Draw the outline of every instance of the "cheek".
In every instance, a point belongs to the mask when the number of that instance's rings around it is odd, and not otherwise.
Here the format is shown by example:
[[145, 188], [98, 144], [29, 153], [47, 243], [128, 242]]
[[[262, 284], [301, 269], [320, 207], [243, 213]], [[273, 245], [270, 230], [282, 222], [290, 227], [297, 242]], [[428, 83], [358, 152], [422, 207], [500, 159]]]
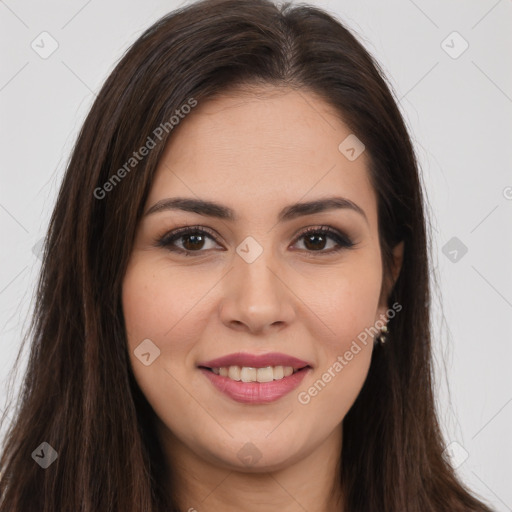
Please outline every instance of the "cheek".
[[[326, 336], [319, 340], [318, 348], [320, 355], [319, 367], [315, 373], [314, 379], [301, 389], [302, 395], [298, 396], [299, 402], [310, 407], [320, 416], [329, 417], [335, 422], [341, 421], [352, 405], [363, 386], [370, 365], [375, 333], [374, 327], [377, 317], [382, 278], [379, 252], [375, 251], [357, 259], [355, 258], [333, 278], [332, 273], [328, 279], [316, 281], [319, 286], [315, 287], [315, 311], [321, 312], [320, 316], [324, 324], [329, 328]], [[326, 293], [320, 293], [321, 288]]]
[[328, 329], [323, 329], [322, 344], [326, 356], [332, 358], [334, 354], [342, 353], [349, 349], [351, 342], [373, 325], [377, 319], [382, 280], [382, 274], [379, 251], [375, 250], [357, 254], [341, 267], [335, 270], [327, 269], [311, 278], [310, 283], [314, 285], [309, 288], [308, 299], [308, 304]]
[[205, 275], [204, 279], [198, 276], [193, 276], [190, 271], [173, 270], [171, 280], [169, 271], [164, 265], [141, 261], [130, 266], [125, 276], [123, 286], [123, 309], [129, 345], [132, 350], [145, 338], [150, 338], [156, 343], [162, 352], [177, 351], [187, 349], [187, 339], [194, 340], [194, 332], [200, 332], [201, 320], [206, 321], [204, 309], [208, 303], [204, 296], [216, 281], [212, 276]]
[[[360, 344], [346, 351], [340, 345], [340, 350], [330, 355], [325, 364], [318, 368], [313, 379], [300, 389], [296, 396], [304, 418], [303, 426], [311, 429], [310, 436], [314, 435], [324, 439], [336, 426], [340, 425], [353, 405], [363, 386], [367, 376], [372, 354], [372, 343]], [[306, 418], [317, 418], [311, 425]]]
[[329, 311], [329, 320], [333, 327], [333, 331], [337, 334], [337, 339], [334, 344], [339, 349], [343, 349], [350, 345], [350, 341], [357, 338], [360, 334], [375, 323], [377, 311], [378, 311], [381, 282], [378, 276], [371, 277], [367, 272], [363, 279], [357, 277], [351, 277], [340, 282], [336, 290], [330, 297], [331, 303], [331, 307]]
[[[208, 320], [208, 303], [206, 294], [219, 279], [205, 275], [203, 280], [197, 273], [193, 279], [191, 271], [173, 269], [171, 280], [168, 264], [143, 258], [130, 264], [123, 282], [122, 299], [130, 361], [135, 378], [141, 390], [159, 417], [167, 424], [179, 429], [179, 421], [171, 413], [174, 408], [184, 411], [191, 408], [191, 394], [197, 395], [197, 376], [190, 377], [190, 371], [194, 364], [192, 357], [194, 347], [206, 329], [205, 325]], [[140, 343], [148, 339], [158, 348], [158, 357], [150, 357], [151, 364], [145, 365], [138, 357]]]
[[336, 292], [329, 295], [330, 301], [326, 310], [325, 322], [334, 333], [318, 342], [319, 364], [311, 378], [298, 390], [297, 399], [304, 413], [311, 417], [323, 419], [315, 427], [317, 436], [327, 436], [331, 430], [341, 423], [354, 403], [364, 384], [369, 370], [373, 348], [373, 341], [369, 328], [374, 325], [380, 287], [378, 279], [357, 280], [357, 284], [351, 279], [339, 280]]
[[[222, 272], [216, 272], [205, 267], [204, 269], [186, 267], [178, 268], [162, 258], [152, 258], [142, 254], [133, 258], [129, 265], [123, 281], [122, 300], [130, 361], [135, 378], [142, 391], [159, 416], [167, 419], [169, 425], [173, 423], [168, 417], [170, 404], [182, 410], [190, 409], [190, 394], [197, 395], [202, 375], [194, 371], [196, 362], [198, 342], [209, 332], [209, 324], [214, 316], [213, 291], [222, 277]], [[149, 340], [157, 347], [155, 352], [159, 355], [147, 366], [136, 356], [144, 352], [138, 348], [144, 340]]]

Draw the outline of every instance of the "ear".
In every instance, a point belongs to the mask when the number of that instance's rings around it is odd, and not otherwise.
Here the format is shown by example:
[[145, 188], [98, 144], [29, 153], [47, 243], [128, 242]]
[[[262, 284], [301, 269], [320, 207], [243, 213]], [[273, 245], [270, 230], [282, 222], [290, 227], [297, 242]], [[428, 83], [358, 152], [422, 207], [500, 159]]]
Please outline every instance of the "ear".
[[392, 250], [392, 258], [390, 271], [391, 275], [384, 275], [383, 280], [379, 305], [379, 314], [385, 314], [387, 307], [387, 300], [394, 286], [402, 268], [404, 248], [404, 241], [400, 241]]
[[400, 273], [402, 267], [404, 247], [404, 241], [399, 242], [393, 249], [392, 254], [393, 252], [392, 267], [392, 280], [391, 285], [389, 291], [390, 293]]

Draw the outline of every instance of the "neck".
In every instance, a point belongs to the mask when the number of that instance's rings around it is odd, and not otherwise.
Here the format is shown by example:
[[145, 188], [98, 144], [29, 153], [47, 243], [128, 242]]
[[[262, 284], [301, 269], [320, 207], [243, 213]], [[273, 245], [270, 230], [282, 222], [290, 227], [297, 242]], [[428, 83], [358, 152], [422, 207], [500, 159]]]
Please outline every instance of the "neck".
[[163, 436], [164, 446], [172, 469], [173, 479], [171, 487], [177, 494], [175, 498], [182, 511], [216, 512], [220, 510], [224, 512], [238, 512], [242, 510], [249, 512], [304, 512], [304, 510], [314, 510], [320, 512], [336, 512], [342, 510], [342, 495], [339, 462], [342, 443], [342, 429], [341, 424], [335, 431], [310, 453], [301, 459], [280, 468], [267, 471], [252, 472], [238, 468], [217, 465], [202, 458], [181, 442], [166, 429]]

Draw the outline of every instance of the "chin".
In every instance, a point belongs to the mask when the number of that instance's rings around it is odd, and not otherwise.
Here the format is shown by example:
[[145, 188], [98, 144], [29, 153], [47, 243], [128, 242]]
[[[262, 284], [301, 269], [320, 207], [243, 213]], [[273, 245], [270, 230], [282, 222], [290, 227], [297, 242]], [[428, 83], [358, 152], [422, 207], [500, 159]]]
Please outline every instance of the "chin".
[[[276, 433], [267, 437], [266, 431], [260, 430], [257, 436], [242, 436], [238, 435], [233, 438], [226, 439], [222, 449], [211, 453], [211, 456], [216, 459], [215, 463], [221, 465], [227, 469], [245, 472], [255, 473], [273, 471], [283, 469], [300, 459], [303, 447], [297, 446], [296, 441], [292, 442], [293, 436], [283, 436]], [[211, 446], [221, 447], [220, 443], [212, 440]]]

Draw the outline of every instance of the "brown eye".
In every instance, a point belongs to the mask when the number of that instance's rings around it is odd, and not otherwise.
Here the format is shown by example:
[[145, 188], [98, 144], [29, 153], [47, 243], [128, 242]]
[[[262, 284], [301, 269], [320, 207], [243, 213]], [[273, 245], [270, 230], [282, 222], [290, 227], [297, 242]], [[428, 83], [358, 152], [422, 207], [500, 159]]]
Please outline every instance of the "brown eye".
[[[203, 228], [191, 227], [187, 227], [168, 233], [158, 240], [155, 244], [159, 247], [162, 247], [174, 252], [182, 253], [188, 256], [189, 253], [198, 252], [204, 252], [203, 249], [209, 249], [213, 247], [205, 247], [208, 241], [216, 242], [215, 237]], [[181, 243], [181, 247], [177, 245]]]
[[[195, 253], [201, 253], [209, 249], [215, 248], [215, 246], [207, 247], [209, 241], [217, 244], [214, 234], [204, 228], [198, 227], [184, 227], [166, 234], [156, 241], [156, 246], [168, 249], [167, 250], [189, 256]], [[328, 226], [317, 227], [309, 228], [300, 235], [296, 240], [304, 240], [304, 251], [308, 253], [331, 254], [345, 248], [350, 248], [355, 245], [347, 236]], [[330, 243], [332, 247], [327, 247]]]
[[200, 249], [204, 246], [205, 238], [203, 234], [193, 233], [195, 234], [181, 235], [181, 239], [184, 240], [183, 245], [186, 250], [193, 250]]
[[305, 247], [309, 250], [319, 250], [324, 249], [327, 241], [329, 237], [322, 233], [315, 233], [313, 234], [308, 234], [304, 236], [304, 243]]
[[[336, 252], [344, 248], [349, 248], [355, 245], [348, 237], [326, 225], [325, 227], [316, 227], [310, 228], [304, 232], [299, 236], [298, 240], [304, 239], [304, 244], [305, 250], [309, 252], [330, 253]], [[335, 245], [329, 250], [324, 250], [330, 239]]]

